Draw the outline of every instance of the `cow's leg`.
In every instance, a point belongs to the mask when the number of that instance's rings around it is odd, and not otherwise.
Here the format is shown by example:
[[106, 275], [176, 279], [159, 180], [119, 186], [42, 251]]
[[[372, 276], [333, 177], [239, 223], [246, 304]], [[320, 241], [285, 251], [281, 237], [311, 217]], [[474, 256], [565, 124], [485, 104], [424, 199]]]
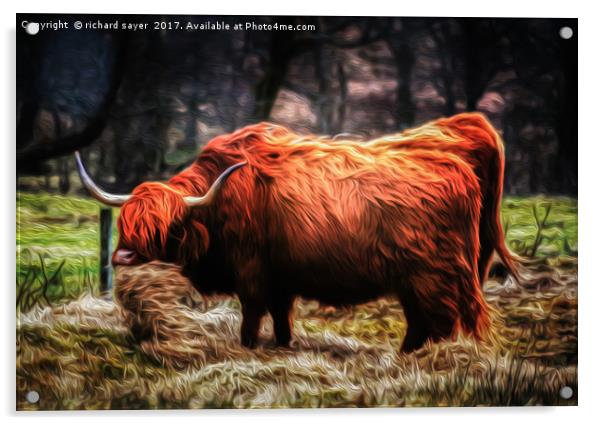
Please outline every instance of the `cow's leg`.
[[455, 282], [443, 273], [430, 270], [414, 274], [409, 280], [400, 293], [399, 297], [406, 317], [408, 329], [401, 350], [405, 352], [410, 352], [419, 348], [428, 340], [436, 341], [453, 336], [459, 317], [459, 312]]
[[494, 242], [488, 237], [487, 230], [482, 227], [480, 237], [480, 247], [478, 263], [478, 269], [480, 285], [482, 287], [488, 277], [489, 268], [493, 254], [494, 248]]
[[421, 347], [426, 341], [429, 335], [429, 330], [424, 316], [414, 292], [407, 288], [400, 294], [399, 298], [403, 308], [407, 326], [406, 334], [401, 349], [402, 352], [411, 352]]
[[292, 330], [291, 332], [292, 325], [291, 308], [293, 304], [294, 298], [288, 295], [275, 297], [270, 301], [269, 310], [273, 320], [274, 332], [277, 344], [281, 346], [289, 346], [292, 336]]
[[261, 319], [265, 312], [265, 308], [253, 300], [245, 300], [244, 298], [240, 300], [242, 305], [242, 316], [243, 314], [241, 329], [241, 343], [248, 348], [252, 348], [257, 347], [258, 335]]
[[257, 345], [260, 322], [266, 311], [266, 295], [265, 282], [260, 259], [255, 256], [246, 260], [241, 260], [237, 278], [236, 291], [240, 300], [242, 308], [241, 343], [247, 347], [252, 348]]

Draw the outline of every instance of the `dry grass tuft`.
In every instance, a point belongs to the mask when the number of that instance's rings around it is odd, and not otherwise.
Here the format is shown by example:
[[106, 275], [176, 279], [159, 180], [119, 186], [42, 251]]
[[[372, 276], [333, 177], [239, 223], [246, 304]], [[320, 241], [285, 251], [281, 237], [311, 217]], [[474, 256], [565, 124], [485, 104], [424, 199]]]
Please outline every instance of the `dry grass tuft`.
[[[176, 267], [156, 263], [118, 273], [116, 299], [124, 306], [88, 295], [59, 307], [40, 307], [20, 316], [17, 332], [17, 397], [19, 409], [104, 409], [238, 407], [444, 406], [577, 404], [577, 282], [575, 261], [565, 259], [561, 264], [533, 263], [528, 284], [490, 281], [485, 286], [487, 301], [498, 311], [495, 332], [502, 343], [479, 344], [461, 335], [457, 340], [430, 344], [409, 355], [398, 354], [406, 330], [402, 309], [396, 301], [385, 299], [341, 310], [321, 306], [315, 301], [297, 300], [292, 348], [274, 348], [270, 319], [266, 316], [261, 331], [262, 347], [250, 351], [239, 344], [240, 315], [238, 301], [226, 298], [201, 299], [180, 276]], [[42, 395], [37, 405], [26, 404], [25, 393], [35, 389]], [[568, 384], [576, 392], [571, 400], [560, 399], [558, 390]]]
[[132, 330], [132, 336], [140, 345], [142, 351], [163, 366], [181, 369], [189, 365], [200, 367], [211, 361], [215, 361], [224, 357], [237, 358], [244, 356], [244, 350], [235, 342], [238, 331], [239, 316], [227, 311], [202, 313], [197, 309], [202, 303], [194, 289], [186, 279], [182, 277], [178, 266], [154, 262], [138, 267], [121, 267], [116, 275], [115, 297], [120, 306], [127, 327]]

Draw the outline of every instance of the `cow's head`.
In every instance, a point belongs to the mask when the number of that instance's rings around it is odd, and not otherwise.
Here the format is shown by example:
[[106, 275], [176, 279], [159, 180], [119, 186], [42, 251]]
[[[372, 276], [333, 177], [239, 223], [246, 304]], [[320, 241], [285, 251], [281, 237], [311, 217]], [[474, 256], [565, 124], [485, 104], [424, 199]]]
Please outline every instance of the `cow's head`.
[[118, 224], [119, 232], [119, 242], [112, 259], [114, 265], [133, 265], [155, 260], [167, 262], [177, 262], [198, 257], [207, 251], [209, 244], [209, 234], [205, 225], [195, 219], [196, 215], [191, 214], [194, 209], [207, 207], [212, 204], [224, 183], [231, 173], [245, 164], [245, 161], [231, 166], [221, 173], [203, 196], [188, 196], [168, 185], [158, 182], [145, 182], [136, 187], [131, 194], [124, 195], [107, 193], [96, 185], [85, 169], [78, 151], [75, 155], [78, 171], [83, 184], [94, 198], [107, 205], [121, 208]]

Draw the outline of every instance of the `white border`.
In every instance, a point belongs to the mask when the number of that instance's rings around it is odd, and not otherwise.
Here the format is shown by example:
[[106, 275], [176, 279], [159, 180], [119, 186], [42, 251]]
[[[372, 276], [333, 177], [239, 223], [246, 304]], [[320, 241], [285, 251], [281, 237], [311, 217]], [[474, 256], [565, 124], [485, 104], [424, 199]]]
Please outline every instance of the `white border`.
[[[326, 422], [343, 421], [359, 424], [373, 421], [415, 423], [507, 424], [513, 421], [535, 421], [548, 424], [571, 424], [581, 422], [599, 422], [602, 412], [598, 412], [600, 389], [601, 322], [600, 303], [602, 299], [599, 265], [602, 253], [601, 217], [602, 208], [599, 172], [602, 168], [602, 143], [600, 139], [602, 67], [600, 52], [602, 17], [594, 2], [561, 1], [529, 2], [524, 0], [484, 1], [452, 0], [403, 2], [376, 0], [354, 3], [348, 0], [332, 2], [321, 0], [283, 1], [264, 0], [204, 2], [200, 1], [128, 2], [121, 0], [104, 0], [97, 2], [84, 2], [80, 0], [20, 1], [14, 4], [2, 3], [0, 18], [3, 22], [1, 81], [4, 95], [0, 103], [3, 134], [0, 171], [3, 231], [0, 258], [4, 278], [2, 282], [4, 312], [2, 347], [3, 382], [0, 386], [1, 413], [11, 422], [77, 424], [82, 422], [106, 425], [107, 421], [134, 421], [142, 419], [148, 424], [163, 423], [172, 416], [179, 422], [244, 422], [249, 424]], [[79, 412], [15, 413], [15, 321], [14, 317], [15, 235], [15, 110], [15, 12], [79, 13], [211, 14], [324, 15], [547, 17], [579, 17], [579, 227], [580, 267], [579, 310], [579, 408], [473, 408], [324, 410], [236, 411], [102, 412]]]

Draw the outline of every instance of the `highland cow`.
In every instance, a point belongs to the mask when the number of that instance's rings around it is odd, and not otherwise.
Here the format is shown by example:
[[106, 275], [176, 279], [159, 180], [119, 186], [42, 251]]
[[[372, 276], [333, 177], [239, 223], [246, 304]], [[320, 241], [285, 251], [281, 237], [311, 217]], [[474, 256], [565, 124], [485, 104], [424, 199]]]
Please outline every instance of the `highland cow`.
[[211, 140], [191, 166], [165, 183], [149, 182], [141, 184], [129, 195], [109, 195], [94, 184], [78, 158], [78, 167], [84, 183], [94, 196], [105, 203], [122, 206], [119, 221], [119, 242], [112, 259], [115, 265], [125, 267], [155, 260], [179, 264], [198, 292], [236, 294], [241, 301], [242, 311], [241, 343], [252, 348], [256, 343], [260, 320], [267, 311], [272, 315], [277, 343], [288, 346], [291, 338], [290, 312], [295, 297], [302, 296], [335, 306], [361, 303], [387, 294], [399, 297], [409, 326], [401, 351], [408, 352], [421, 347], [425, 341], [453, 337], [461, 330], [480, 339], [489, 330], [489, 318], [481, 287], [494, 249], [512, 272], [512, 259], [505, 246], [499, 218], [504, 166], [502, 143], [490, 124], [479, 114], [462, 114], [401, 133], [366, 142], [298, 135], [276, 124], [260, 123]]

